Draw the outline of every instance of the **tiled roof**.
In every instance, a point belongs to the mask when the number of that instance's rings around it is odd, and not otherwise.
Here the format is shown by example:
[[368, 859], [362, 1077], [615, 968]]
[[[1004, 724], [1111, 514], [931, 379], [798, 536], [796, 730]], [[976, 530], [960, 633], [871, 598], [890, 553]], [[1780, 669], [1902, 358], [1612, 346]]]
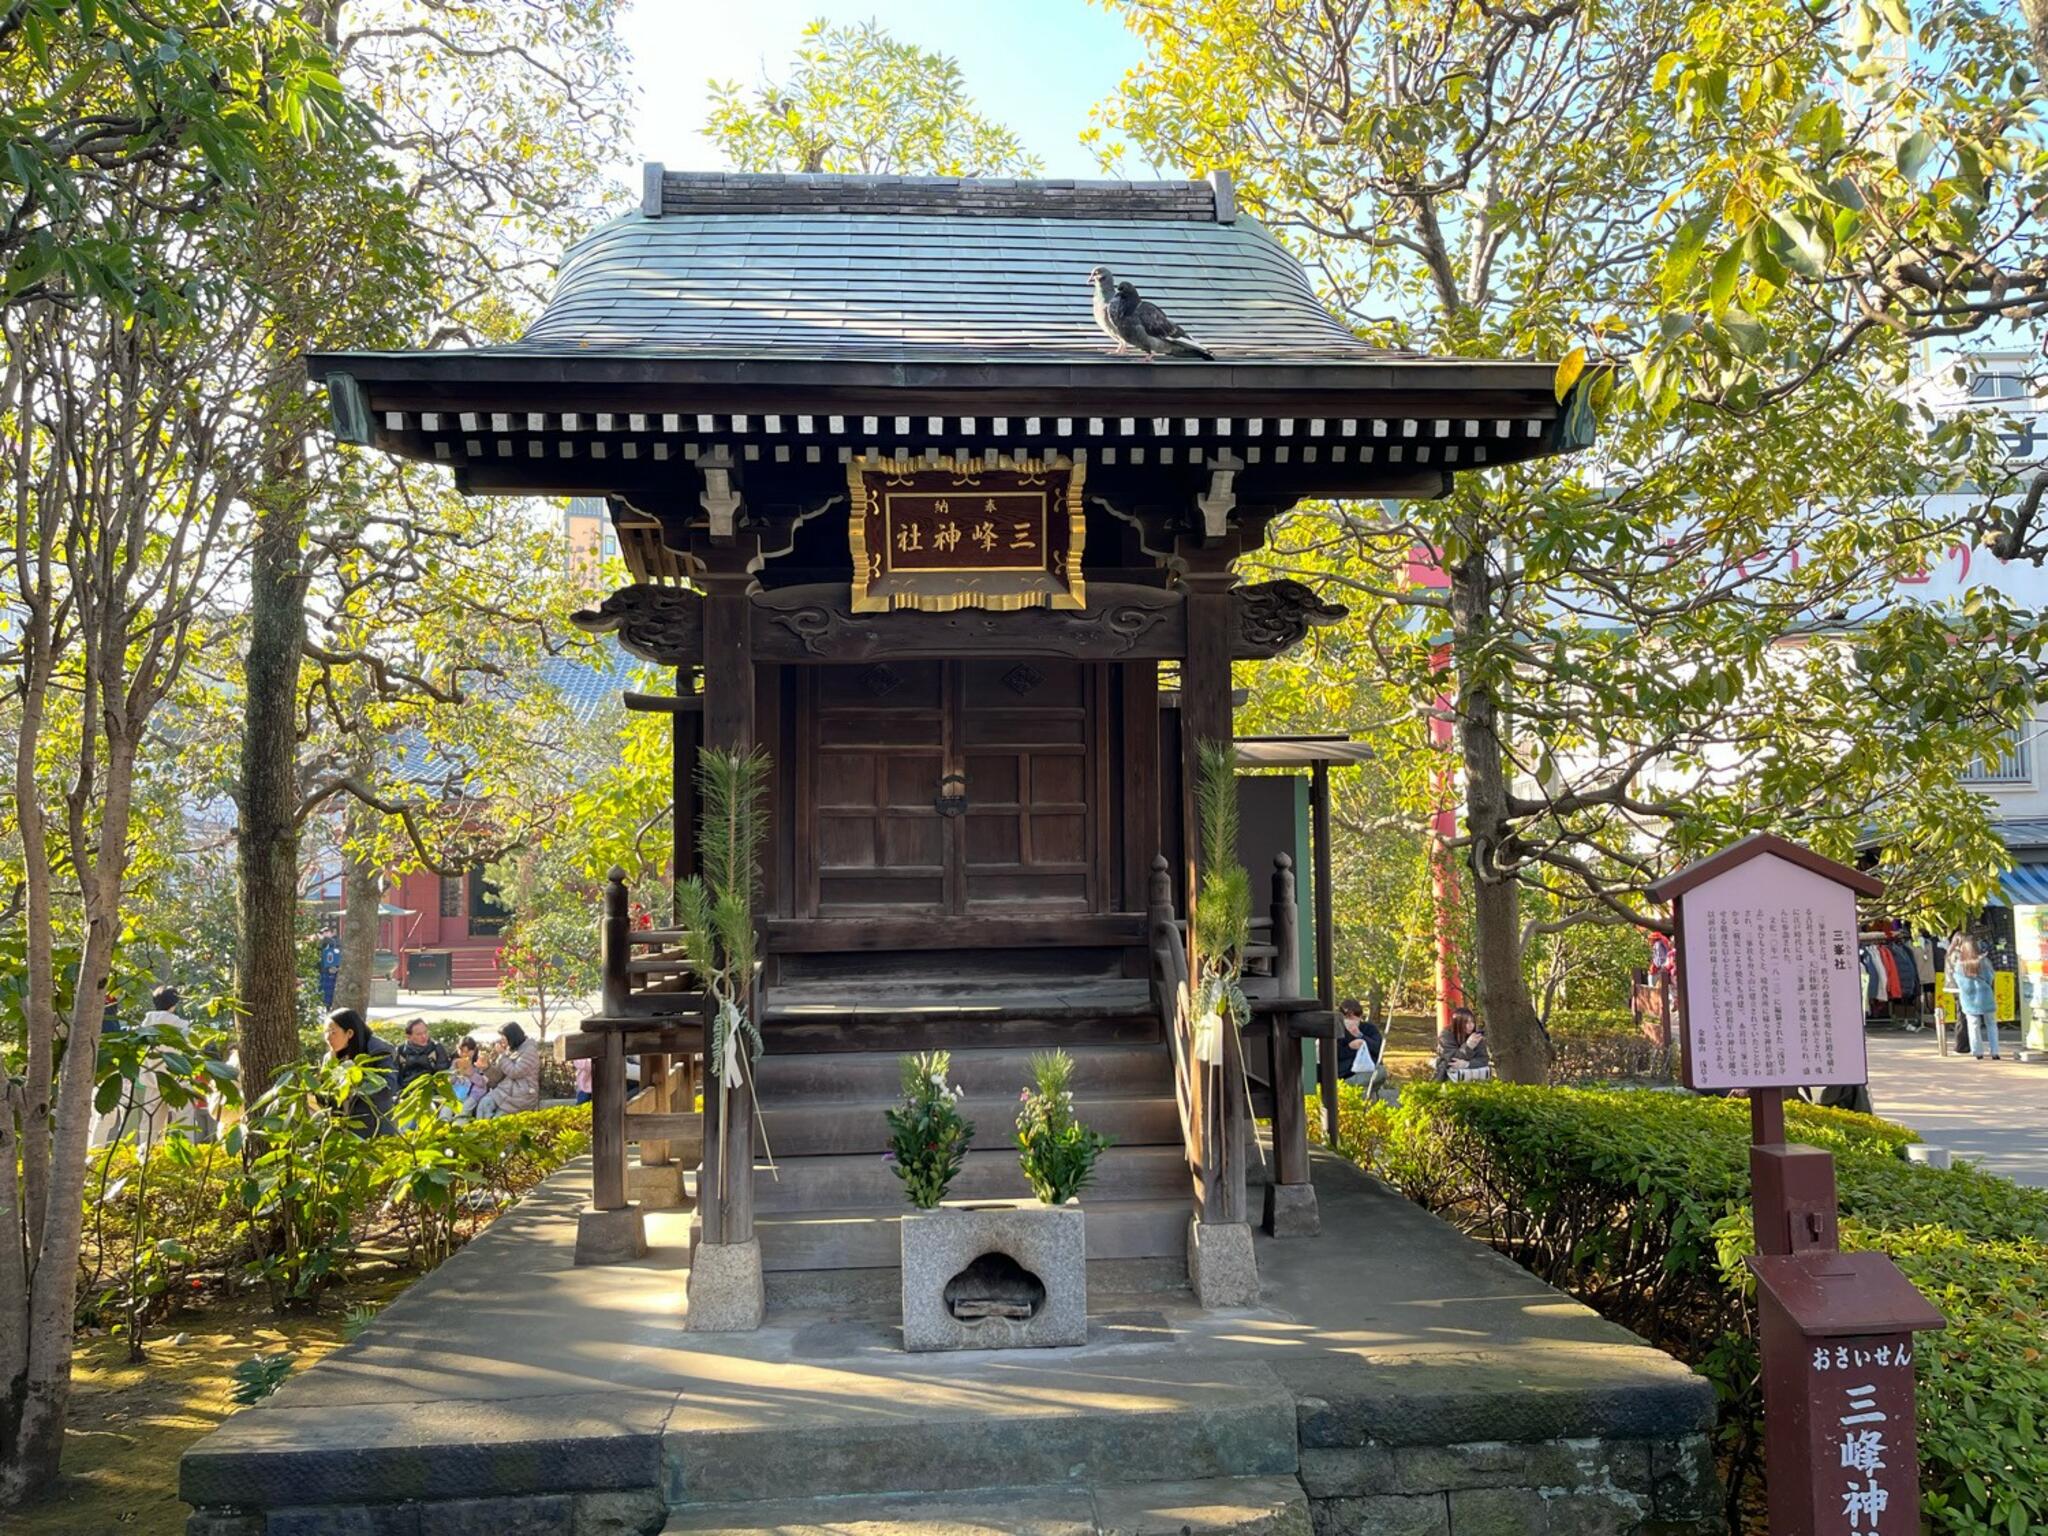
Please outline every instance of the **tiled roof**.
[[1222, 362], [1356, 362], [1397, 357], [1360, 341], [1318, 301], [1299, 263], [1253, 222], [1237, 218], [1226, 184], [980, 181], [956, 179], [678, 175], [651, 166], [645, 206], [591, 234], [568, 252], [548, 308], [518, 343], [490, 350], [517, 354], [931, 362], [1086, 362], [1112, 359], [1115, 345], [1092, 322], [1089, 270], [1103, 264], [1159, 304]]
[[575, 723], [583, 726], [607, 717], [614, 722], [623, 719], [622, 692], [632, 685], [635, 666], [639, 665], [618, 646], [614, 637], [604, 636], [598, 646], [569, 655], [543, 657], [538, 664], [538, 677], [558, 694]]
[[[541, 687], [552, 691], [562, 703], [571, 724], [580, 729], [595, 726], [611, 733], [624, 718], [623, 692], [633, 684], [635, 668], [640, 665], [617, 644], [615, 637], [604, 636], [593, 646], [581, 648], [569, 654], [541, 656], [531, 671], [504, 678], [479, 679], [471, 686], [492, 691], [502, 700], [513, 701]], [[398, 736], [398, 760], [390, 770], [394, 778], [411, 783], [436, 783], [453, 793], [467, 769], [443, 756], [423, 733], [409, 728]]]

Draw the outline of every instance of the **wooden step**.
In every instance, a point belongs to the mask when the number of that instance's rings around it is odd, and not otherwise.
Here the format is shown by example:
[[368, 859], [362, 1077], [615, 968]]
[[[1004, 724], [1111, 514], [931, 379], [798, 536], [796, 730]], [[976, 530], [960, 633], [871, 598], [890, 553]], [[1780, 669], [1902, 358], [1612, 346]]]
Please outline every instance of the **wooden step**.
[[[764, 1103], [763, 1116], [767, 1135], [779, 1158], [825, 1154], [879, 1154], [889, 1148], [889, 1132], [881, 1101], [795, 1100]], [[1111, 1137], [1117, 1146], [1181, 1145], [1182, 1135], [1175, 1100], [1162, 1095], [1096, 1097], [1077, 1093], [1075, 1110], [1082, 1122]], [[988, 1147], [1004, 1144], [1013, 1136], [1018, 1099], [1013, 1095], [969, 1098], [962, 1101], [960, 1110], [975, 1127], [977, 1145]]]
[[[767, 1054], [755, 1064], [757, 1090], [765, 1107], [772, 1110], [778, 1102], [836, 1101], [879, 1104], [896, 1102], [901, 1092], [901, 1053], [880, 1051], [847, 1053]], [[1172, 1096], [1171, 1059], [1163, 1044], [1086, 1044], [1067, 1049], [1074, 1062], [1073, 1087], [1078, 1096]], [[973, 1098], [1014, 1098], [1031, 1080], [1032, 1048], [1009, 1045], [952, 1050], [952, 1081]]]
[[[761, 1213], [865, 1208], [892, 1213], [904, 1207], [903, 1186], [892, 1165], [876, 1153], [786, 1158], [780, 1165], [780, 1178], [756, 1171], [756, 1210]], [[1083, 1198], [1150, 1200], [1186, 1196], [1190, 1178], [1182, 1148], [1177, 1146], [1111, 1147], [1097, 1164], [1094, 1181]], [[951, 1197], [960, 1200], [1027, 1198], [1030, 1193], [1013, 1147], [970, 1151], [951, 1189]]]
[[1037, 1014], [996, 1019], [948, 1014], [927, 1014], [889, 1018], [869, 1017], [786, 1019], [764, 1023], [762, 1036], [768, 1054], [867, 1052], [894, 1054], [935, 1049], [959, 1049], [971, 1042], [987, 1047], [1004, 1046], [1032, 1049], [1085, 1047], [1094, 1044], [1163, 1044], [1164, 1036], [1157, 1018], [1148, 1012], [1117, 1015], [1094, 1013], [1065, 1017]]
[[[776, 1272], [852, 1269], [893, 1269], [901, 1263], [898, 1217], [905, 1207], [899, 1197], [893, 1208], [868, 1207], [756, 1213], [755, 1229], [761, 1244], [764, 1270]], [[1177, 1197], [1137, 1200], [1082, 1197], [1087, 1219], [1087, 1253], [1090, 1260], [1110, 1259], [1185, 1258], [1187, 1226], [1192, 1207], [1183, 1166], [1181, 1191]], [[765, 1178], [759, 1188], [773, 1188]]]

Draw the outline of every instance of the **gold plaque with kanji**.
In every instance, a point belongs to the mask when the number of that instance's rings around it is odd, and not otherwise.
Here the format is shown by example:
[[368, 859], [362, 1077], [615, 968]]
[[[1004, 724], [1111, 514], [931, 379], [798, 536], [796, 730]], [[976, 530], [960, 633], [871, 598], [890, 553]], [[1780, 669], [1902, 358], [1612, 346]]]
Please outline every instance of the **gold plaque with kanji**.
[[1068, 459], [856, 459], [847, 468], [851, 496], [850, 541], [854, 565], [854, 611], [1054, 608], [1076, 610], [1086, 606], [1081, 567], [1085, 532], [1082, 499], [1083, 467]]

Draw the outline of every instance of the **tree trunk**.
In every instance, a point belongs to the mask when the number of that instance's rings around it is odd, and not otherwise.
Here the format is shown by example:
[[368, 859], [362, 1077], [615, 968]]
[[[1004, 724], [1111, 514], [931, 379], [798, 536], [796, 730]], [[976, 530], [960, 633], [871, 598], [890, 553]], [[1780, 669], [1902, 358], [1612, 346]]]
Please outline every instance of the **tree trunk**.
[[[341, 941], [341, 961], [334, 994], [334, 1007], [353, 1008], [367, 1015], [373, 964], [376, 952], [382, 885], [381, 870], [373, 859], [345, 853]], [[359, 802], [351, 802], [348, 817], [348, 843], [355, 848], [370, 848], [375, 835], [377, 812]]]
[[2028, 38], [2039, 78], [2048, 79], [2048, 0], [2020, 0], [2020, 8], [2026, 23]]
[[81, 883], [87, 921], [62, 1065], [57, 1076], [47, 1195], [40, 1245], [28, 1253], [26, 1312], [0, 1319], [0, 1327], [22, 1330], [27, 1348], [9, 1351], [10, 1363], [19, 1360], [19, 1374], [0, 1386], [0, 1508], [12, 1507], [57, 1481], [69, 1397], [87, 1146], [93, 1117], [97, 1055], [119, 921], [132, 799], [133, 747], [129, 740], [108, 741], [97, 858]]
[[1508, 810], [1508, 783], [1500, 735], [1500, 700], [1487, 647], [1491, 639], [1496, 595], [1486, 539], [1474, 537], [1471, 555], [1451, 568], [1451, 600], [1458, 736], [1465, 776], [1466, 816], [1475, 928], [1474, 957], [1480, 1014], [1496, 1076], [1511, 1082], [1542, 1083], [1548, 1079], [1551, 1052], [1523, 972], [1517, 883], [1513, 875], [1500, 872], [1501, 856], [1512, 852]]
[[298, 1012], [299, 794], [297, 780], [297, 685], [303, 647], [305, 584], [299, 544], [305, 523], [296, 466], [278, 465], [259, 508], [259, 525], [252, 551], [243, 735], [240, 761], [238, 867], [241, 900], [238, 967], [241, 988], [239, 1034], [241, 1080], [246, 1102], [254, 1102], [281, 1069], [299, 1057]]

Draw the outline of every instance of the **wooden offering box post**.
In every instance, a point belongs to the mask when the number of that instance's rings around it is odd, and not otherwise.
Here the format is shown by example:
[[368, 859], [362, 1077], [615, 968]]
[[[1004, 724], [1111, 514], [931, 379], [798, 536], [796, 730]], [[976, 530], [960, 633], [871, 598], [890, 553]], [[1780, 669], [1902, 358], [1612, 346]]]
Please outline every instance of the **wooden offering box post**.
[[1833, 1158], [1821, 1149], [1785, 1142], [1784, 1094], [1789, 1087], [1858, 1084], [1868, 1079], [1857, 947], [1857, 897], [1882, 895], [1882, 882], [1777, 837], [1759, 833], [1669, 876], [1649, 889], [1654, 899], [1673, 902], [1685, 1081], [1695, 1091], [1746, 1091], [1751, 1103], [1751, 1167], [1766, 1423], [1765, 1447], [1770, 1531], [1776, 1536], [1913, 1536], [1920, 1528], [1912, 1334], [1944, 1327], [1944, 1319], [1883, 1253], [1840, 1253]]

